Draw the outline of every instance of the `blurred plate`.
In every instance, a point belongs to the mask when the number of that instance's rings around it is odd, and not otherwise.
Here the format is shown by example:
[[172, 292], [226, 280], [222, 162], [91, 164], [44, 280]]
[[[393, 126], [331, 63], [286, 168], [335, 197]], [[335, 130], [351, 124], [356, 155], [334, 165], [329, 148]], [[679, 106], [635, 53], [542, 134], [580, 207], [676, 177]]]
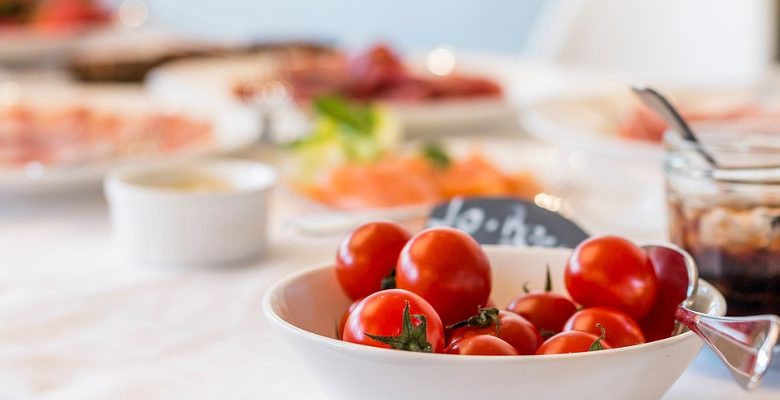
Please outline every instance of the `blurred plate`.
[[109, 24], [100, 24], [98, 25], [85, 27], [69, 32], [45, 34], [31, 29], [17, 28], [10, 30], [0, 30], [0, 62], [16, 65], [57, 61], [62, 59], [72, 53], [88, 39], [95, 36], [114, 34], [116, 28]]
[[[521, 113], [521, 124], [531, 135], [548, 142], [569, 148], [586, 150], [590, 152], [623, 156], [656, 162], [661, 159], [663, 151], [660, 143], [624, 138], [619, 135], [619, 125], [637, 110], [639, 103], [627, 86], [623, 88], [579, 95], [562, 95], [539, 102], [524, 109]], [[755, 87], [735, 87], [733, 88], [664, 90], [681, 109], [715, 113], [726, 112], [748, 106], [776, 106], [779, 102], [768, 92], [761, 92]]]
[[[122, 15], [115, 15], [113, 8], [101, 0], [44, 0], [42, 1], [4, 1], [3, 5], [8, 8], [4, 20], [0, 24], [0, 62], [20, 65], [36, 63], [43, 64], [58, 61], [79, 46], [83, 40], [93, 35], [98, 35], [115, 30], [124, 19]], [[128, 9], [124, 3], [119, 9]], [[145, 10], [145, 4], [141, 3], [140, 7]]]
[[[439, 141], [453, 157], [461, 157], [477, 149], [505, 172], [532, 171], [545, 187], [545, 193], [535, 198], [535, 202], [547, 208], [557, 210], [575, 221], [592, 234], [620, 234], [640, 240], [660, 240], [665, 238], [665, 205], [663, 197], [663, 181], [660, 167], [634, 163], [618, 158], [600, 155], [580, 150], [566, 150], [528, 139], [486, 138], [474, 139], [450, 138]], [[378, 209], [351, 211], [336, 211], [287, 191], [288, 200], [281, 203], [289, 209], [283, 215], [294, 215], [288, 223], [301, 233], [313, 235], [341, 234], [361, 223], [378, 219], [388, 219], [406, 221], [426, 215], [430, 207], [411, 206], [388, 209]]]
[[85, 86], [50, 82], [46, 84], [22, 83], [4, 81], [0, 87], [0, 104], [27, 104], [36, 107], [56, 109], [63, 106], [82, 105], [99, 110], [115, 112], [122, 116], [142, 115], [150, 112], [172, 114], [208, 122], [212, 125], [213, 141], [201, 147], [163, 154], [157, 154], [146, 157], [129, 159], [115, 158], [41, 166], [3, 167], [0, 171], [0, 192], [5, 195], [71, 189], [79, 187], [93, 186], [99, 182], [108, 170], [118, 165], [137, 163], [167, 162], [200, 156], [224, 154], [239, 150], [257, 141], [260, 135], [248, 121], [251, 117], [236, 109], [222, 109], [218, 112], [202, 113], [180, 108], [176, 109], [153, 101], [140, 87], [119, 85], [95, 85]]
[[[505, 90], [504, 99], [485, 99], [451, 100], [410, 104], [394, 104], [409, 137], [416, 137], [468, 131], [483, 133], [492, 127], [507, 124], [516, 126], [517, 105], [527, 98], [529, 93], [540, 93], [549, 88], [550, 82], [559, 81], [560, 72], [510, 55], [482, 52], [453, 52], [457, 72], [490, 77], [499, 83]], [[187, 60], [169, 63], [152, 71], [145, 82], [152, 95], [170, 103], [192, 105], [206, 109], [225, 103], [256, 109], [241, 102], [231, 91], [235, 83], [244, 80], [255, 80], [264, 76], [273, 76], [274, 57], [262, 54], [197, 60]], [[406, 58], [407, 64], [414, 69], [424, 68], [428, 52], [417, 52]]]

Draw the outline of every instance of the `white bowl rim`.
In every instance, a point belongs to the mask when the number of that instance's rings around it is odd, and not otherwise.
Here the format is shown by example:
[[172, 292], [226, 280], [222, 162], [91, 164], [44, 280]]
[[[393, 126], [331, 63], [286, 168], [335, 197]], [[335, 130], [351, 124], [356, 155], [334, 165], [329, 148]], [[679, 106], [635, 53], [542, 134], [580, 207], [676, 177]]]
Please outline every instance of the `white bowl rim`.
[[[273, 310], [272, 297], [282, 288], [299, 278], [312, 272], [332, 268], [332, 263], [314, 265], [288, 275], [276, 282], [268, 289], [263, 298], [263, 311], [267, 319], [278, 325], [290, 333], [303, 337], [311, 342], [317, 342], [331, 347], [355, 351], [363, 351], [367, 355], [395, 357], [406, 359], [440, 360], [445, 359], [449, 362], [483, 362], [487, 360], [498, 363], [503, 363], [544, 359], [570, 359], [587, 357], [602, 356], [602, 351], [560, 354], [530, 355], [504, 356], [499, 357], [474, 355], [466, 357], [449, 354], [400, 351], [352, 343], [317, 334], [296, 326], [286, 321]], [[692, 331], [687, 331], [680, 334], [656, 341], [618, 348], [608, 349], [608, 354], [616, 354], [620, 352], [639, 352], [650, 351], [658, 347], [667, 347], [675, 344], [680, 341], [687, 340], [696, 335]], [[561, 248], [518, 247], [514, 246], [487, 245], [482, 247], [489, 251], [512, 251], [535, 252], [541, 253], [555, 251], [572, 251], [572, 249]], [[709, 282], [699, 279], [699, 289], [705, 286], [713, 295], [713, 302], [721, 305], [719, 314], [724, 314], [726, 302], [722, 294]]]
[[[271, 165], [256, 161], [241, 159], [207, 158], [185, 161], [177, 161], [166, 163], [156, 163], [152, 165], [131, 165], [116, 168], [108, 173], [104, 181], [104, 189], [108, 198], [120, 191], [146, 197], [161, 198], [179, 200], [184, 198], [191, 199], [199, 198], [204, 199], [221, 198], [252, 193], [260, 193], [268, 191], [278, 183], [278, 172]], [[215, 191], [193, 192], [174, 190], [141, 185], [127, 181], [130, 176], [141, 174], [162, 173], [174, 170], [188, 168], [213, 168], [219, 166], [231, 166], [248, 170], [260, 171], [264, 175], [264, 179], [250, 186], [236, 187], [226, 191]]]

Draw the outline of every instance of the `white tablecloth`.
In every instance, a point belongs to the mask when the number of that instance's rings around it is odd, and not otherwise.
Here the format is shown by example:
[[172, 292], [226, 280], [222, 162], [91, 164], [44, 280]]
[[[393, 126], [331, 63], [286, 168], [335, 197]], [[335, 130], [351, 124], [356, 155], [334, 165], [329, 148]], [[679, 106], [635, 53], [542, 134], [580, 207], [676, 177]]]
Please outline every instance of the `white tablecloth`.
[[[193, 271], [126, 265], [113, 252], [105, 204], [99, 192], [45, 200], [3, 200], [0, 204], [0, 382], [0, 399], [117, 399], [208, 398], [317, 399], [325, 396], [271, 332], [261, 312], [261, 299], [266, 289], [278, 278], [301, 267], [331, 259], [337, 238], [316, 239], [296, 238], [279, 227], [286, 207], [276, 201], [269, 257], [250, 265], [227, 269]], [[780, 370], [771, 371], [762, 388], [750, 395], [740, 390], [711, 354], [704, 352], [667, 395], [666, 399], [780, 399]]]

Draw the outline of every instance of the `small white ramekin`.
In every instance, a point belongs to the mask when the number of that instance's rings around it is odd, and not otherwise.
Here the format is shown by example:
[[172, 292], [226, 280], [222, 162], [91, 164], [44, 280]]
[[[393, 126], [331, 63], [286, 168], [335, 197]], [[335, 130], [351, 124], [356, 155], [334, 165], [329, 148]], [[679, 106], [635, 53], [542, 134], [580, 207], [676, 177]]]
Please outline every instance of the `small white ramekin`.
[[[123, 254], [132, 262], [161, 265], [211, 265], [234, 264], [263, 256], [266, 238], [267, 212], [270, 192], [277, 182], [277, 172], [271, 167], [257, 162], [234, 160], [202, 160], [162, 166], [126, 167], [112, 171], [105, 179], [104, 187], [109, 206], [115, 241]], [[229, 190], [194, 192], [144, 185], [145, 180], [158, 180], [181, 173], [211, 176], [230, 184]]]

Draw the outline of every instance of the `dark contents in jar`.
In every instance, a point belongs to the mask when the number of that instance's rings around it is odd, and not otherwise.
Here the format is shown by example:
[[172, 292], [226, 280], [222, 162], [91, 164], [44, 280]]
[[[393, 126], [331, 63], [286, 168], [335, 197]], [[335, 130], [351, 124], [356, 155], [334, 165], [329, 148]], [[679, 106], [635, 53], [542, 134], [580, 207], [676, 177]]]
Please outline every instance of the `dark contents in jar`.
[[707, 207], [669, 196], [669, 203], [671, 240], [690, 252], [698, 264], [700, 277], [715, 285], [726, 296], [728, 307], [727, 315], [780, 314], [780, 226], [775, 222], [780, 216], [780, 207], [756, 206], [732, 206], [716, 205]]

